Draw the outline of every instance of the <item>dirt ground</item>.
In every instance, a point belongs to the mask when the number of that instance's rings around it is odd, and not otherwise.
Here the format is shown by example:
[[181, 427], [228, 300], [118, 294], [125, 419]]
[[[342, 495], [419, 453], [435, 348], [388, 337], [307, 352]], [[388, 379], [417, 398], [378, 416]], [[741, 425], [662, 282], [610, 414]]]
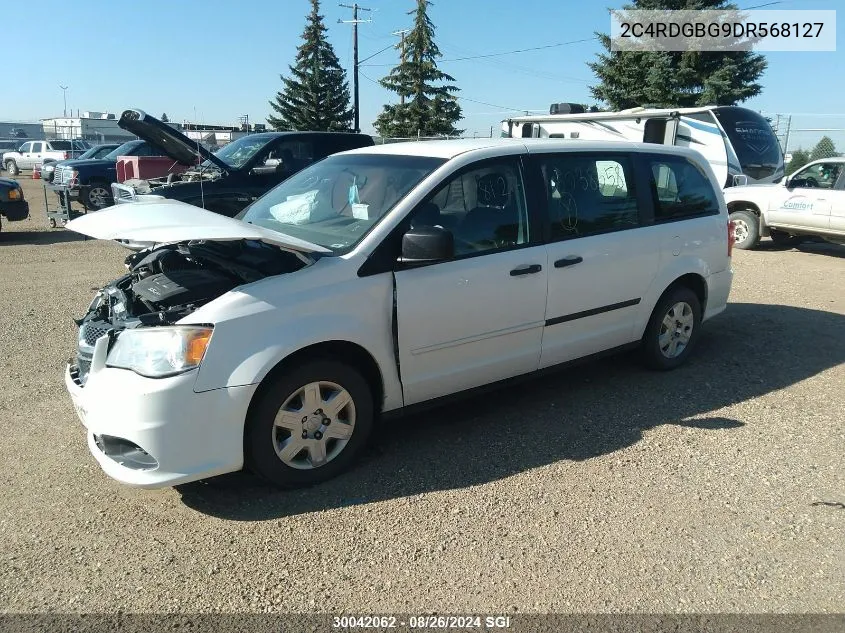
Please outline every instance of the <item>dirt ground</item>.
[[214, 611], [339, 612], [842, 612], [845, 608], [845, 467], [845, 248], [820, 243], [779, 251], [770, 244], [734, 255], [735, 280], [728, 311], [706, 325], [696, 356], [687, 366], [667, 374], [646, 372], [627, 355], [597, 362], [396, 423], [378, 435], [363, 462], [350, 473], [310, 490], [278, 492], [243, 473], [160, 491], [131, 490], [105, 477], [91, 456], [61, 379], [65, 361], [75, 350], [76, 325], [96, 289], [121, 273], [125, 249], [46, 226], [39, 182], [22, 178], [34, 218], [4, 225], [0, 238], [0, 374], [0, 464], [0, 612]]

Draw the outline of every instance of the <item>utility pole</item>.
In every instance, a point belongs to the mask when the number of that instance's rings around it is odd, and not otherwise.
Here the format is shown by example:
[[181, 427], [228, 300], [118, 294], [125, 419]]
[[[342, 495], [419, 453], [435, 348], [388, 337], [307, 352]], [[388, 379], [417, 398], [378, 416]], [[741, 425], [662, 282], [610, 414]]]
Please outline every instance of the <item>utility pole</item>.
[[[403, 29], [398, 31], [393, 32], [391, 35], [396, 36], [400, 36], [401, 38], [400, 47], [401, 45], [401, 62], [404, 66], [406, 59], [405, 39], [405, 35], [410, 32], [410, 29]], [[400, 93], [400, 104], [404, 106], [405, 100], [405, 95]]]
[[63, 93], [63, 117], [67, 117], [66, 93], [68, 86], [63, 86], [59, 85], [60, 89], [62, 89]]
[[792, 115], [788, 115], [787, 120], [787, 124], [785, 137], [783, 151], [785, 155], [788, 151], [791, 127]]
[[353, 63], [354, 105], [354, 132], [360, 132], [359, 119], [359, 92], [358, 69], [359, 64], [358, 57], [358, 23], [372, 22], [369, 20], [358, 20], [358, 11], [370, 11], [373, 9], [362, 7], [356, 3], [352, 5], [340, 4], [338, 5], [343, 8], [348, 8], [353, 10], [353, 19], [345, 21], [339, 19], [338, 23], [353, 24], [353, 53], [354, 59]]

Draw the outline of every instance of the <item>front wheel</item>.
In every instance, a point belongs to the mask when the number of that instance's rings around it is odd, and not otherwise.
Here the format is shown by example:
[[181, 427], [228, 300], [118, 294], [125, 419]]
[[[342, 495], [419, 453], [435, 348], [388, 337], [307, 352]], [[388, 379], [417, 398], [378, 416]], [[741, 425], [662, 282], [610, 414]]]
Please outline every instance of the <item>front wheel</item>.
[[734, 246], [739, 249], [752, 249], [760, 242], [759, 225], [759, 220], [755, 214], [750, 211], [742, 210], [730, 213], [730, 219], [733, 224], [734, 230]]
[[19, 168], [14, 160], [8, 160], [5, 165], [6, 169], [12, 177], [17, 176], [20, 172]]
[[345, 364], [330, 360], [313, 360], [280, 375], [263, 390], [247, 421], [244, 443], [245, 461], [249, 468], [275, 485], [282, 487], [298, 487], [312, 485], [334, 477], [350, 466], [366, 443], [373, 426], [374, 410], [372, 391], [367, 382], [357, 370]]
[[693, 349], [699, 335], [702, 315], [700, 302], [696, 294], [686, 286], [678, 286], [665, 293], [656, 306], [651, 316], [642, 339], [641, 352], [643, 360], [648, 367], [659, 370], [668, 370], [676, 368], [686, 361]]
[[80, 200], [86, 209], [95, 210], [100, 210], [109, 206], [113, 203], [110, 189], [108, 185], [100, 183], [94, 183], [81, 191]]

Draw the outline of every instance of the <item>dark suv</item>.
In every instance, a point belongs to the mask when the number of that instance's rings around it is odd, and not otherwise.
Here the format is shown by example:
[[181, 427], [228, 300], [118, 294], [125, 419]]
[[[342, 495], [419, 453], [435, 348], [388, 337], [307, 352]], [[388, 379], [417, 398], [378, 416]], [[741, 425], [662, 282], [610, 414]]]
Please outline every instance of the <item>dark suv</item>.
[[121, 115], [119, 126], [160, 148], [178, 164], [193, 166], [184, 172], [150, 180], [137, 180], [111, 186], [116, 203], [129, 202], [146, 195], [178, 200], [230, 217], [234, 216], [259, 197], [284, 180], [310, 164], [334, 153], [374, 145], [372, 138], [364, 134], [306, 131], [256, 133], [239, 138], [212, 154], [196, 141], [190, 139], [171, 126], [138, 110], [127, 110]]

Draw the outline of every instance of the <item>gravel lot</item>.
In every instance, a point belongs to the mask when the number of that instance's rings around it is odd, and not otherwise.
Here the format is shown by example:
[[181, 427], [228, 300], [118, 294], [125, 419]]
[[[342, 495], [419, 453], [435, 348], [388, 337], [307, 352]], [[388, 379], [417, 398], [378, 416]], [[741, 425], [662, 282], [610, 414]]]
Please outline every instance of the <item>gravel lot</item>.
[[91, 456], [62, 382], [63, 363], [74, 351], [76, 328], [71, 319], [82, 315], [95, 289], [120, 273], [125, 249], [46, 226], [39, 181], [24, 180], [34, 219], [4, 224], [0, 239], [0, 361], [4, 378], [0, 399], [0, 612], [215, 611], [346, 612], [842, 612], [845, 608], [845, 468], [845, 248], [819, 243], [781, 252], [770, 246], [734, 255], [735, 281], [729, 311], [708, 325], [693, 362], [669, 375], [647, 372], [626, 356], [594, 363], [394, 424], [378, 437], [363, 463], [345, 476], [308, 491], [276, 492], [244, 473], [161, 491], [130, 490], [105, 477]]

